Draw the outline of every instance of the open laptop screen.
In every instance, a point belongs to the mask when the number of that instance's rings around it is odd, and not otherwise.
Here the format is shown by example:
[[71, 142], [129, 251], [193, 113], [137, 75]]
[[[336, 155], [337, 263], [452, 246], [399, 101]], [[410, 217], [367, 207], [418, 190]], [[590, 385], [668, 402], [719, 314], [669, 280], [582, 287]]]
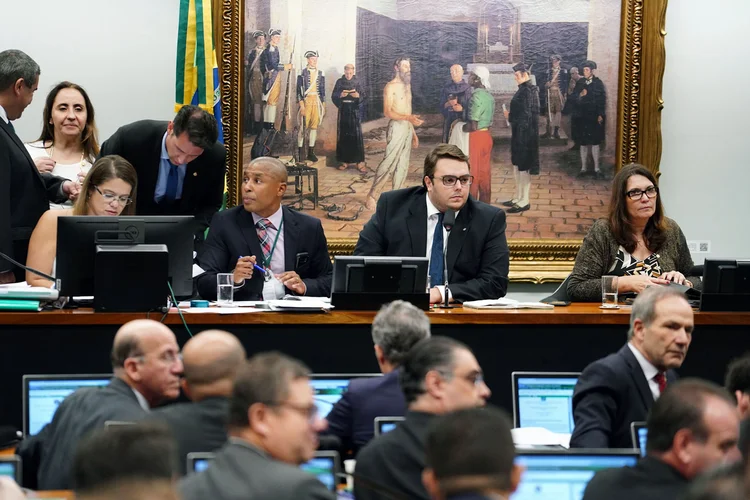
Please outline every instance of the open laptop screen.
[[318, 451], [311, 460], [300, 466], [302, 469], [316, 476], [320, 482], [324, 484], [331, 492], [336, 492], [338, 480], [337, 478], [338, 470], [338, 453], [334, 451]]
[[541, 427], [555, 433], [568, 434], [572, 433], [574, 425], [572, 407], [572, 397], [579, 373], [529, 372], [514, 372], [512, 376], [514, 401], [514, 427]]
[[369, 374], [315, 374], [311, 375], [311, 384], [313, 388], [315, 403], [318, 409], [318, 414], [321, 418], [325, 418], [330, 412], [334, 405], [348, 389], [349, 382], [355, 378], [365, 378], [381, 376], [381, 374], [373, 373]]
[[91, 375], [24, 375], [23, 384], [24, 436], [30, 436], [35, 435], [47, 424], [51, 421], [57, 408], [66, 397], [79, 388], [88, 387], [99, 387], [108, 385], [112, 374], [93, 374]]
[[640, 422], [636, 421], [631, 423], [631, 436], [634, 448], [640, 451], [640, 456], [645, 457], [646, 455], [647, 436], [647, 432], [646, 422]]
[[7, 456], [0, 456], [0, 477], [9, 477], [19, 484], [21, 483], [21, 460], [19, 456], [13, 455]]
[[522, 481], [517, 491], [511, 496], [511, 500], [581, 500], [587, 484], [596, 472], [603, 469], [635, 465], [639, 454], [634, 450], [577, 450], [573, 452], [564, 449], [563, 451], [529, 451], [518, 453], [515, 463], [525, 468]]

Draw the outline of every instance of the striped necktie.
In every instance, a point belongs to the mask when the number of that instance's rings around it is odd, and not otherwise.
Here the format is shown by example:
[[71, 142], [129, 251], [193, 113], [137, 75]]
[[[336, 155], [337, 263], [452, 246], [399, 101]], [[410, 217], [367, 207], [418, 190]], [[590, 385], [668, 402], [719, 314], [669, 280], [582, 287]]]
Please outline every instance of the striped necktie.
[[[268, 261], [272, 250], [271, 245], [271, 238], [267, 230], [268, 229], [275, 229], [275, 227], [271, 221], [265, 217], [256, 222], [256, 230], [260, 243], [263, 254], [264, 261]], [[270, 267], [270, 262], [268, 264]]]

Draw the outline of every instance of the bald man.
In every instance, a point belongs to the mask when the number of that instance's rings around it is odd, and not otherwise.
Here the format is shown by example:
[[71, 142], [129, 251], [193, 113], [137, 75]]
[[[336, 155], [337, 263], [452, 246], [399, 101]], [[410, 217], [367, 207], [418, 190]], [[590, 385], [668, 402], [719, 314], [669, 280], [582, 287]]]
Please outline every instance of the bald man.
[[[283, 163], [276, 158], [258, 157], [244, 167], [241, 189], [242, 205], [217, 213], [212, 222], [208, 237], [199, 258], [199, 266], [207, 272], [197, 278], [198, 293], [205, 299], [215, 300], [217, 292], [216, 273], [234, 273], [234, 300], [264, 300], [281, 299], [287, 294], [327, 297], [331, 294], [332, 266], [328, 253], [327, 241], [320, 220], [280, 205], [287, 188], [287, 170]], [[259, 266], [263, 271], [258, 271], [254, 266]]]
[[184, 377], [182, 381], [183, 392], [192, 402], [169, 405], [154, 412], [153, 416], [166, 422], [172, 430], [178, 445], [179, 469], [183, 476], [186, 472], [187, 454], [193, 452], [212, 452], [221, 447], [227, 439], [228, 398], [231, 394], [234, 376], [246, 359], [246, 353], [240, 342], [233, 334], [218, 330], [208, 330], [194, 336], [183, 346]]
[[181, 375], [183, 368], [178, 344], [173, 333], [167, 326], [152, 320], [136, 320], [123, 325], [115, 335], [111, 356], [114, 375], [108, 386], [101, 388], [84, 388], [76, 391], [65, 399], [58, 407], [51, 422], [36, 435], [22, 442], [17, 452], [22, 458], [24, 466], [24, 486], [42, 490], [64, 490], [73, 489], [71, 467], [76, 447], [81, 438], [93, 430], [103, 428], [107, 421], [136, 421], [147, 417], [151, 408], [179, 396]]

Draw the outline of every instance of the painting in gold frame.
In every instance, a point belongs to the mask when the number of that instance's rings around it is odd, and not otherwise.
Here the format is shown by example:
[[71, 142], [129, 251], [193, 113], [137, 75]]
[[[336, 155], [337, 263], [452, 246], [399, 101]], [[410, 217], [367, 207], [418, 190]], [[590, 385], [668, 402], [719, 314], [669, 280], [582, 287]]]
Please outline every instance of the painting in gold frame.
[[[660, 115], [663, 105], [661, 91], [664, 68], [664, 28], [667, 0], [477, 0], [462, 3], [461, 12], [434, 8], [445, 1], [417, 2], [402, 0], [219, 0], [215, 6], [217, 33], [226, 142], [228, 153], [228, 205], [237, 204], [242, 166], [248, 161], [256, 130], [251, 106], [248, 55], [254, 45], [253, 33], [257, 28], [267, 34], [270, 27], [282, 30], [279, 48], [282, 64], [292, 63], [286, 151], [277, 152], [283, 159], [296, 151], [296, 75], [305, 65], [304, 52], [315, 49], [320, 54], [321, 68], [328, 79], [329, 100], [315, 149], [324, 161], [310, 162], [306, 156], [311, 136], [303, 135], [305, 168], [316, 168], [318, 180], [344, 174], [358, 181], [344, 186], [349, 191], [368, 185], [383, 154], [386, 126], [363, 126], [366, 145], [370, 137], [375, 144], [367, 154], [369, 174], [360, 174], [354, 165], [340, 172], [336, 154], [336, 110], [330, 100], [330, 90], [344, 72], [344, 61], [352, 62], [374, 79], [383, 79], [388, 66], [377, 74], [368, 61], [378, 56], [385, 62], [390, 54], [380, 54], [380, 47], [406, 38], [407, 47], [423, 47], [425, 41], [410, 34], [432, 31], [424, 28], [412, 29], [420, 23], [431, 23], [431, 29], [448, 29], [448, 35], [459, 33], [454, 39], [466, 39], [451, 24], [457, 25], [465, 32], [476, 31], [477, 54], [471, 54], [471, 65], [482, 64], [500, 67], [528, 54], [510, 48], [516, 40], [533, 46], [533, 24], [545, 34], [545, 13], [585, 6], [591, 10], [586, 41], [589, 47], [598, 40], [602, 48], [597, 54], [617, 70], [607, 72], [608, 99], [607, 136], [602, 145], [601, 161], [606, 183], [620, 166], [632, 162], [643, 163], [658, 175], [661, 147]], [[537, 283], [562, 280], [569, 272], [590, 220], [576, 226], [577, 232], [557, 231], [549, 238], [546, 231], [522, 231], [521, 220], [508, 217], [512, 281]], [[370, 216], [356, 201], [337, 204], [331, 187], [320, 186], [319, 198], [327, 197], [326, 212], [338, 216], [338, 227], [349, 231], [330, 230], [323, 219], [332, 255], [352, 253], [358, 229]], [[576, 19], [559, 18], [553, 22], [568, 23], [549, 44], [543, 39], [533, 62], [526, 59], [542, 95], [546, 94], [544, 78], [551, 55], [559, 50]], [[301, 175], [289, 191], [299, 199], [288, 201], [311, 214], [311, 176]], [[514, 26], [514, 22], [488, 22], [487, 11], [500, 12], [498, 5], [522, 6], [529, 15], [515, 17], [515, 34], [512, 27], [503, 32], [503, 25]], [[546, 123], [557, 124], [543, 98], [539, 133], [544, 136]], [[328, 46], [340, 39], [354, 45], [338, 55], [315, 37], [321, 33]], [[601, 17], [606, 9], [609, 25], [619, 6], [618, 30], [607, 33]], [[420, 92], [413, 95], [426, 95], [414, 113], [425, 110], [435, 91], [433, 82], [430, 92]], [[392, 26], [377, 25], [390, 20], [404, 22], [398, 37], [388, 33]], [[421, 82], [447, 80], [447, 71], [422, 75]], [[409, 175], [419, 180], [419, 154], [413, 154]], [[502, 138], [495, 138], [492, 159], [505, 155]], [[377, 96], [371, 105], [373, 121], [383, 120]], [[552, 137], [547, 146], [569, 147], [561, 127], [560, 140]], [[274, 122], [278, 129], [284, 115], [280, 99]], [[328, 22], [321, 24], [311, 9], [327, 13]], [[503, 54], [494, 54], [488, 49], [499, 45], [508, 47]], [[581, 66], [581, 55], [563, 67]], [[595, 216], [601, 216], [607, 205], [603, 198]], [[362, 15], [378, 14], [364, 24]], [[427, 124], [439, 128], [439, 116]], [[378, 54], [361, 53], [365, 45]], [[586, 49], [585, 59], [593, 59], [590, 48]], [[356, 189], [362, 201], [367, 190]], [[540, 140], [540, 148], [545, 147], [545, 137]], [[451, 53], [450, 43], [443, 49]], [[502, 185], [498, 196], [505, 195]], [[589, 153], [589, 171], [593, 159]], [[356, 215], [356, 222], [346, 221]], [[496, 96], [496, 107], [502, 107]]]

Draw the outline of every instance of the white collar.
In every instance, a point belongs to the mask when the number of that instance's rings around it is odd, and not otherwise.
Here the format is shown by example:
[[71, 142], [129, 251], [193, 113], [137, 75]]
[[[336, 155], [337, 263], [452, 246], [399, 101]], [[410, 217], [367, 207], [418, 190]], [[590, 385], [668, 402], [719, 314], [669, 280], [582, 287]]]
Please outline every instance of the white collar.
[[7, 118], [7, 113], [3, 107], [4, 106], [0, 105], [0, 118], [7, 124], [9, 124], [10, 123], [8, 117]]
[[[428, 193], [427, 192], [425, 196], [426, 198], [427, 216], [428, 220], [432, 215], [439, 214], [441, 213], [439, 209], [435, 207], [433, 203], [431, 201]], [[456, 211], [456, 216], [457, 218], [460, 211], [461, 210], [457, 210], [459, 211]]]
[[[280, 229], [283, 216], [282, 207], [280, 206], [278, 210], [274, 214], [269, 217], [266, 217], [274, 226], [276, 230]], [[253, 212], [252, 214], [254, 225], [260, 220], [264, 218]]]
[[144, 396], [138, 391], [135, 389], [131, 387], [131, 389], [135, 395], [137, 399], [140, 406], [146, 411], [150, 411], [150, 406], [148, 402]]
[[642, 370], [647, 381], [652, 380], [660, 371], [649, 361], [646, 358], [633, 344], [629, 342], [628, 346], [634, 355], [640, 366]]

